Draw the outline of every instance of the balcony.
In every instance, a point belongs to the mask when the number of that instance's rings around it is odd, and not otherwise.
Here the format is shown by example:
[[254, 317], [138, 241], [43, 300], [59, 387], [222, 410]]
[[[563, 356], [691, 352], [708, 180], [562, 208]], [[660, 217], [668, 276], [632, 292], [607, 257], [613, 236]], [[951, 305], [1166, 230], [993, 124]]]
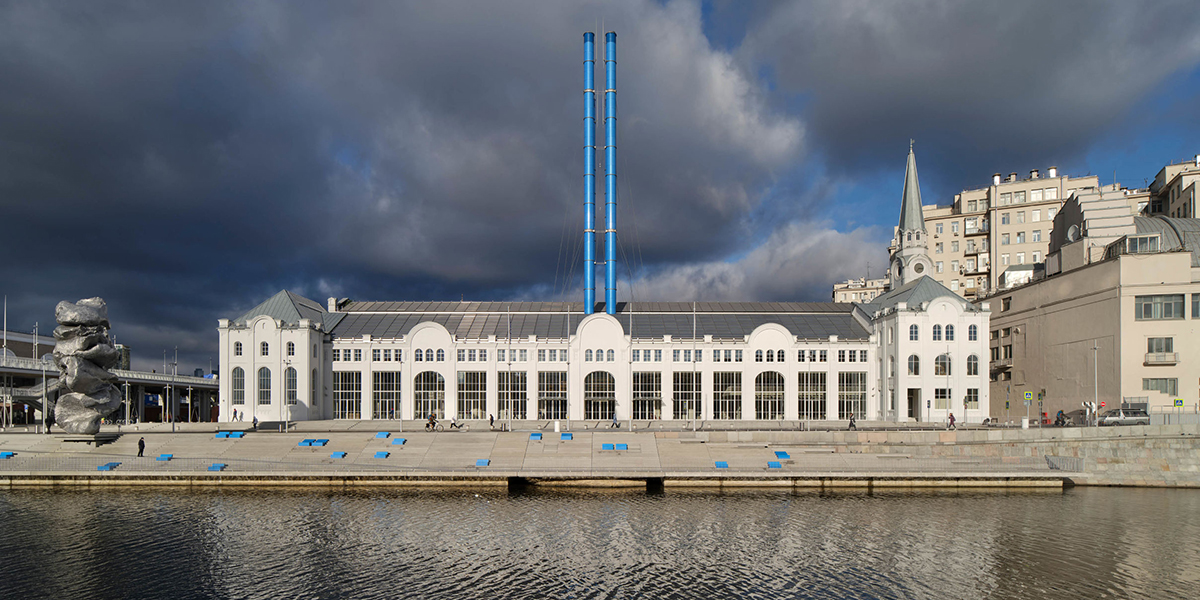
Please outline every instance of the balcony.
[[985, 225], [981, 227], [969, 228], [965, 228], [965, 235], [969, 237], [970, 236], [987, 235], [989, 232], [989, 226]]
[[1165, 353], [1147, 353], [1145, 356], [1145, 365], [1174, 365], [1178, 363], [1179, 359], [1179, 354], [1174, 352], [1167, 352]]
[[997, 371], [1007, 369], [1012, 367], [1012, 357], [1008, 358], [1003, 358], [995, 360], [990, 361], [990, 367], [992, 371]]
[[973, 256], [988, 253], [988, 248], [987, 244], [981, 244], [979, 245], [968, 245], [965, 249], [964, 255], [968, 256]]

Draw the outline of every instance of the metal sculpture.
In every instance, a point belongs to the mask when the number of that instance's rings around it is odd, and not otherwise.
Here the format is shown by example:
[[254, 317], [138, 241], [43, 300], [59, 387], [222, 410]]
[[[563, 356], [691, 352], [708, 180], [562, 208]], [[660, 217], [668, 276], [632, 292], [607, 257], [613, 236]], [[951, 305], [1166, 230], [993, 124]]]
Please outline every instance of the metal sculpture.
[[60, 382], [69, 392], [59, 397], [54, 410], [55, 422], [68, 433], [91, 435], [99, 432], [101, 419], [115, 411], [122, 402], [117, 377], [108, 370], [117, 364], [120, 358], [118, 350], [111, 344], [106, 302], [99, 297], [80, 300], [76, 303], [64, 301], [56, 305], [55, 314], [59, 326], [53, 331], [56, 342], [53, 357], [60, 371]]

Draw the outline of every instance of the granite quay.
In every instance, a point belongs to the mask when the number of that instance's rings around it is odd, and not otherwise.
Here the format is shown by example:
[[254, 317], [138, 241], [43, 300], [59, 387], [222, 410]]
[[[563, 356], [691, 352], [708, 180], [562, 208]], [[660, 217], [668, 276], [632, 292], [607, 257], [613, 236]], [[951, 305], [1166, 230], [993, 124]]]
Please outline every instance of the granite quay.
[[[174, 433], [167, 424], [145, 424], [119, 431], [108, 425], [91, 444], [88, 437], [8, 431], [0, 434], [0, 486], [47, 485], [473, 485], [901, 487], [1031, 487], [1077, 485], [1200, 487], [1200, 425], [1183, 425], [1089, 428], [919, 430], [864, 423], [859, 431], [735, 428], [739, 424], [706, 422], [696, 430], [634, 422], [635, 430], [609, 428], [611, 423], [560, 422], [556, 433], [552, 422], [518, 422], [508, 431], [490, 430], [486, 422], [469, 422], [470, 431], [425, 432], [421, 422], [324, 421], [294, 423], [283, 433], [277, 424], [261, 424], [260, 428], [209, 424], [178, 425]], [[145, 439], [145, 457], [137, 457], [138, 439]]]

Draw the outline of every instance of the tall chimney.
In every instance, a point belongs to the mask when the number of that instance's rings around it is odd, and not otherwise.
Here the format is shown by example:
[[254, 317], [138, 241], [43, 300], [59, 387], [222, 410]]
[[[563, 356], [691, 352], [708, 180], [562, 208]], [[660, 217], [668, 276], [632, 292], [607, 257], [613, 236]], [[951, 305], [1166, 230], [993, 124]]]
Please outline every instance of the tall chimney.
[[584, 151], [585, 155], [585, 173], [584, 177], [585, 193], [584, 203], [585, 215], [584, 248], [584, 314], [593, 314], [595, 307], [595, 131], [594, 50], [594, 32], [584, 33], [585, 51], [584, 69], [585, 83]]
[[995, 173], [993, 176], [993, 185], [999, 185], [1001, 182], [1001, 177], [1002, 177], [1000, 173]]
[[606, 69], [606, 83], [604, 109], [605, 113], [605, 134], [606, 138], [605, 157], [606, 179], [605, 185], [606, 201], [606, 226], [605, 237], [606, 271], [605, 308], [607, 314], [614, 315], [616, 307], [616, 227], [615, 223], [616, 189], [616, 162], [615, 158], [616, 144], [615, 128], [616, 120], [615, 82], [616, 54], [616, 33], [611, 31], [606, 33], [605, 65]]
[[1048, 168], [1048, 177], [1053, 178], [1057, 177], [1057, 168], [1056, 166], [1052, 166]]

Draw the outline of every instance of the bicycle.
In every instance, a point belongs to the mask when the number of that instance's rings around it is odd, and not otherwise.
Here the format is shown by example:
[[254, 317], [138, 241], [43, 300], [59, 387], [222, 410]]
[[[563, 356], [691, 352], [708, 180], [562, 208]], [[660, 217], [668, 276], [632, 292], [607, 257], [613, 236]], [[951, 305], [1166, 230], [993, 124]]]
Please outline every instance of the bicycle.
[[[446, 431], [446, 426], [441, 422], [435, 422], [433, 423], [426, 423], [425, 427], [425, 431], [430, 432], [442, 432]], [[469, 424], [464, 423], [460, 424], [456, 423], [450, 423], [450, 431], [459, 430], [464, 432], [469, 431], [470, 427]]]

